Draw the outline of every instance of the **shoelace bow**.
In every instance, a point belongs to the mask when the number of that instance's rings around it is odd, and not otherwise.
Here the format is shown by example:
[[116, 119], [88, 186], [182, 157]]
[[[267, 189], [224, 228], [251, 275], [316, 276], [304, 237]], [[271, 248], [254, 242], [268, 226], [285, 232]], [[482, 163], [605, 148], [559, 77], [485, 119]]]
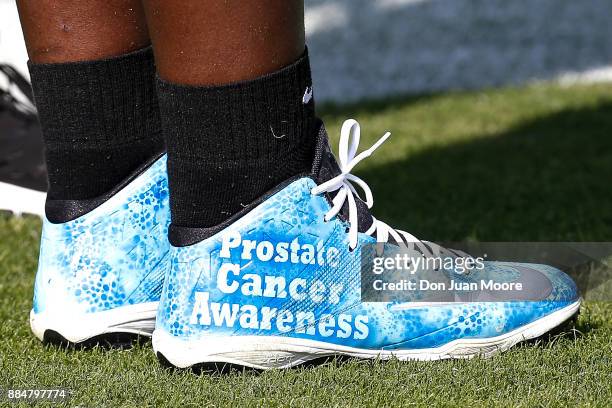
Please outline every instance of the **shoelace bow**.
[[[344, 122], [342, 127], [339, 148], [339, 160], [340, 174], [312, 189], [311, 194], [316, 195], [338, 191], [332, 201], [333, 207], [324, 215], [326, 223], [340, 212], [346, 200], [348, 200], [349, 210], [349, 249], [354, 250], [358, 244], [358, 211], [355, 196], [359, 197], [368, 207], [372, 208], [374, 202], [371, 190], [365, 181], [350, 173], [359, 162], [368, 157], [390, 137], [390, 132], [385, 133], [372, 147], [356, 155], [360, 139], [360, 125], [355, 119], [349, 119]], [[441, 252], [448, 252], [458, 256], [460, 251], [452, 251], [430, 242], [420, 240], [408, 232], [393, 228], [372, 216], [372, 224], [365, 234], [372, 236], [376, 231], [376, 240], [380, 243], [388, 242], [390, 236], [399, 244], [415, 245], [424, 256], [439, 256]], [[358, 193], [353, 183], [361, 188], [365, 195], [365, 201]]]

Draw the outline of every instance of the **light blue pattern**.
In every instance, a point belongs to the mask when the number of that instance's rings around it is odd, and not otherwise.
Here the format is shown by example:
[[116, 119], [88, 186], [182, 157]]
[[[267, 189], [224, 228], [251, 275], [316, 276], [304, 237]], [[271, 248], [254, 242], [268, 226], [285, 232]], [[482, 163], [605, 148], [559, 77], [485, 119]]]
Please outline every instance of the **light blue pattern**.
[[[301, 178], [272, 196], [252, 211], [221, 232], [195, 245], [172, 249], [171, 267], [166, 278], [157, 318], [157, 329], [185, 340], [197, 340], [210, 336], [246, 335], [279, 336], [316, 340], [365, 349], [415, 349], [439, 346], [459, 338], [482, 338], [503, 334], [540, 318], [578, 300], [577, 289], [572, 280], [560, 271], [544, 265], [489, 263], [488, 267], [499, 273], [517, 274], [523, 268], [536, 268], [550, 280], [553, 289], [545, 299], [535, 302], [497, 302], [456, 304], [396, 310], [394, 303], [361, 303], [360, 298], [360, 247], [351, 253], [348, 249], [347, 224], [336, 217], [328, 222], [322, 220], [330, 206], [324, 197], [311, 195], [310, 191], [316, 184], [309, 178]], [[283, 256], [275, 249], [270, 260], [262, 260], [252, 250], [250, 259], [244, 259], [245, 241], [269, 242], [275, 247], [280, 243], [293, 243], [297, 238], [299, 245], [308, 244], [338, 251], [335, 262], [325, 262], [329, 254], [322, 256], [323, 266], [317, 258], [313, 264], [304, 264]], [[267, 277], [283, 277], [286, 283], [285, 291], [253, 292], [253, 287], [242, 283], [257, 282], [257, 276], [263, 280]], [[240, 269], [229, 273], [219, 283], [231, 286], [223, 291], [218, 282], [220, 268], [227, 264], [239, 265]], [[307, 284], [293, 286], [298, 298], [292, 296], [290, 283], [303, 278]], [[374, 242], [372, 237], [360, 233], [360, 245]], [[264, 247], [259, 254], [267, 259], [268, 253]], [[229, 252], [222, 254], [224, 239]], [[235, 241], [239, 237], [241, 245], [234, 247]]]
[[35, 283], [33, 309], [36, 314], [49, 309], [88, 313], [104, 311], [127, 305], [159, 301], [164, 275], [168, 267], [170, 245], [167, 238], [168, 227], [170, 222], [166, 160], [165, 154], [118, 193], [92, 211], [72, 221], [56, 225], [44, 219], [38, 270]]

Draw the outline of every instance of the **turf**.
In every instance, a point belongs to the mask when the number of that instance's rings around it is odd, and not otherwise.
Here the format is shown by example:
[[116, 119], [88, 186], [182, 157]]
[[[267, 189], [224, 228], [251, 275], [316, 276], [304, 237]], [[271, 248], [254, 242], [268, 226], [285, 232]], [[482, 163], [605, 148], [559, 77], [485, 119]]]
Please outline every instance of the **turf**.
[[[392, 138], [357, 170], [370, 183], [375, 195], [375, 212], [378, 218], [431, 240], [484, 240], [611, 241], [612, 237], [612, 85], [562, 87], [548, 84], [517, 88], [371, 101], [349, 106], [321, 106], [321, 111], [336, 145], [340, 122], [346, 117], [354, 117], [362, 123], [362, 148], [366, 147], [387, 129], [393, 132]], [[37, 219], [0, 216], [0, 389], [66, 387], [74, 392], [68, 405], [88, 407], [142, 406], [327, 406], [487, 406], [609, 406], [612, 400], [612, 303], [587, 301], [575, 327], [545, 341], [524, 345], [488, 360], [426, 362], [385, 362], [333, 361], [314, 367], [259, 373], [202, 374], [164, 369], [158, 363], [148, 343], [128, 350], [67, 351], [54, 347], [44, 347], [30, 334], [28, 323], [40, 225]]]

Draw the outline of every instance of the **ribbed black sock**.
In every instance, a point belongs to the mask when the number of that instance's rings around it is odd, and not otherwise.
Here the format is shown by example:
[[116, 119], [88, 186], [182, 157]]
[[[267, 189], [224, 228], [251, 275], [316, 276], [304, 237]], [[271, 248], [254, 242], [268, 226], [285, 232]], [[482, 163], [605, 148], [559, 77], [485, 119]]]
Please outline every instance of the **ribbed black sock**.
[[311, 170], [316, 133], [310, 68], [307, 51], [299, 60], [279, 71], [251, 81], [216, 87], [198, 87], [178, 85], [158, 79], [158, 91], [163, 129], [168, 150], [168, 167], [172, 224], [183, 227], [209, 227], [219, 224], [237, 212], [244, 206], [289, 177]]
[[49, 182], [48, 198], [54, 200], [76, 200], [94, 198], [107, 192], [147, 160], [164, 149], [155, 84], [155, 69], [151, 48], [103, 60], [52, 64], [29, 64], [33, 90], [43, 133]]

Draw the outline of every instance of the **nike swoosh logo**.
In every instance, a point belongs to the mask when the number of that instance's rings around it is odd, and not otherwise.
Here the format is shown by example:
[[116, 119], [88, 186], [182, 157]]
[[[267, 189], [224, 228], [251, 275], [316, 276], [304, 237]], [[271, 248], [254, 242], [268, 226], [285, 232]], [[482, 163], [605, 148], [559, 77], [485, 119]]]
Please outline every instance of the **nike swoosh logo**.
[[307, 87], [303, 96], [302, 102], [304, 103], [302, 104], [307, 104], [311, 101], [313, 94], [313, 92], [312, 87]]

